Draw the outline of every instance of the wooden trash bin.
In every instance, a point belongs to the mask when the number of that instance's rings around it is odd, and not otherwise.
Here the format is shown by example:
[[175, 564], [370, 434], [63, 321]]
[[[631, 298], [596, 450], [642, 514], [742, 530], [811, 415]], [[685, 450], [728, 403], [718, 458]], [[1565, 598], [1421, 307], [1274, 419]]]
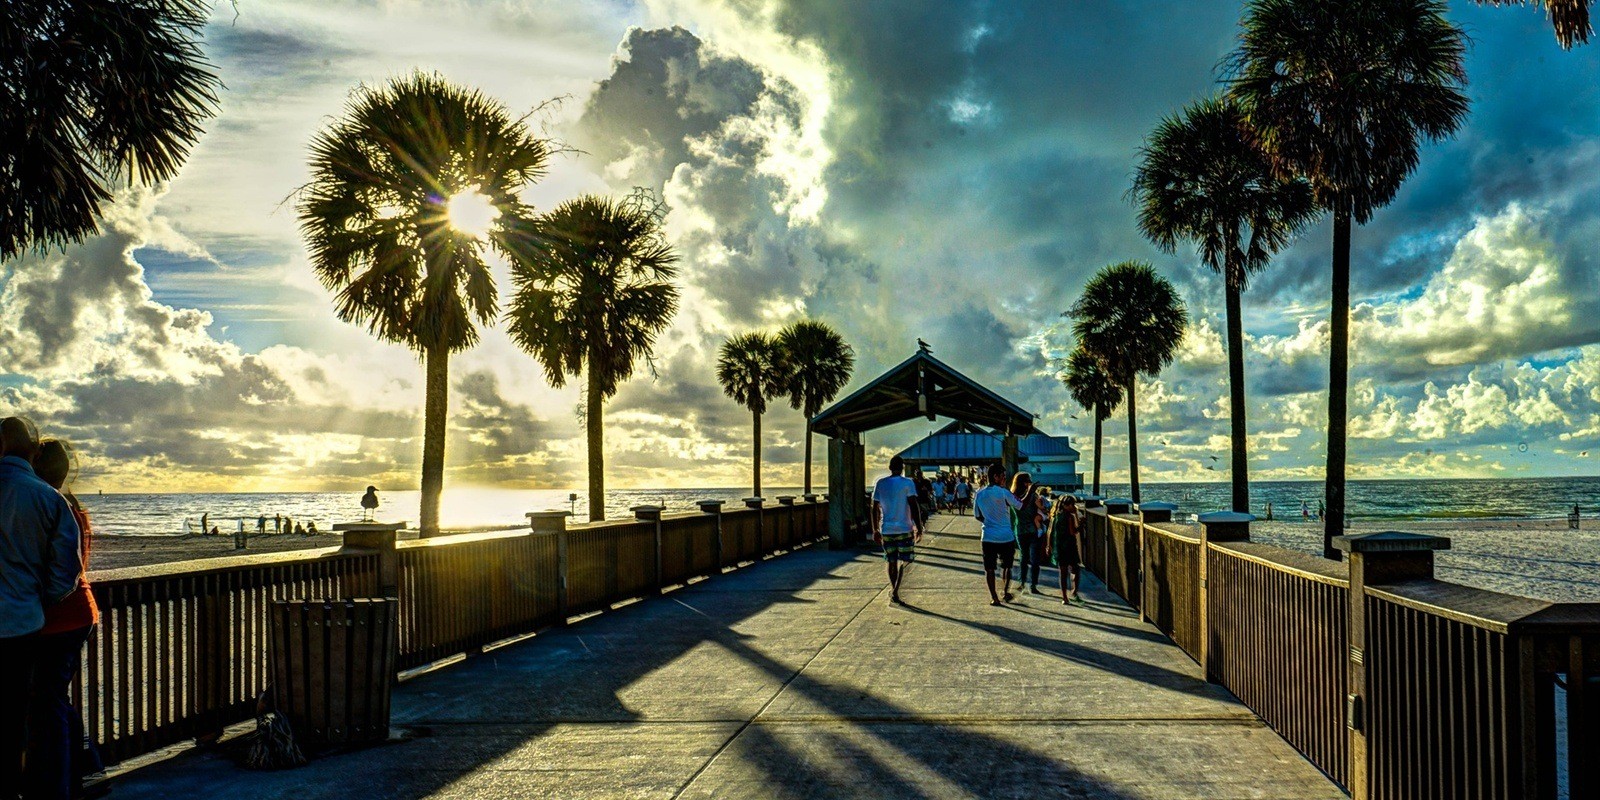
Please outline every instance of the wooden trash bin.
[[363, 598], [331, 601], [281, 601], [272, 603], [269, 634], [272, 687], [276, 710], [287, 717], [297, 744], [303, 748], [376, 742], [388, 739], [392, 688], [395, 674], [398, 600], [391, 598]]

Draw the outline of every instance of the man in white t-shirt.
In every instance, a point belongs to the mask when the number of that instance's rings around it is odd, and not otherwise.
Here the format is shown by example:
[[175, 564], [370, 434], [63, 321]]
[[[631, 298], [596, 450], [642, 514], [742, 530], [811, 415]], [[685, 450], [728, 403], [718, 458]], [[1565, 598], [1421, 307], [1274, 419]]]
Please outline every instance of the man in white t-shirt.
[[[1005, 487], [1007, 474], [1003, 464], [992, 464], [988, 469], [988, 485], [977, 493], [974, 499], [974, 515], [982, 524], [982, 553], [985, 576], [993, 607], [1002, 605], [1002, 596], [1006, 603], [1014, 599], [1009, 590], [1011, 566], [1016, 552], [1016, 535], [1011, 522], [1011, 510], [1022, 509], [1022, 504], [1012, 491]], [[996, 566], [1004, 573], [1003, 595], [996, 592]]]
[[958, 514], [963, 514], [970, 500], [971, 488], [965, 476], [958, 477], [954, 492], [956, 509]]
[[922, 538], [917, 490], [913, 481], [903, 475], [904, 465], [902, 458], [897, 455], [890, 460], [890, 474], [877, 482], [873, 494], [873, 541], [883, 548], [891, 587], [890, 603], [903, 605], [899, 592], [901, 579], [904, 573], [903, 563], [908, 568], [913, 560], [914, 544]]

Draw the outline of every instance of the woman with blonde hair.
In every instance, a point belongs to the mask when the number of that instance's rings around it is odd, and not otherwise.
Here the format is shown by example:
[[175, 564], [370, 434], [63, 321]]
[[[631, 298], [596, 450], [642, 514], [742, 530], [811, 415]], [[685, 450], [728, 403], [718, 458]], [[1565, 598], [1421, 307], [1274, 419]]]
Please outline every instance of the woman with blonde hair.
[[1040, 524], [1041, 511], [1039, 486], [1034, 485], [1030, 473], [1019, 472], [1014, 476], [1011, 491], [1021, 502], [1021, 508], [1012, 510], [1011, 519], [1019, 551], [1018, 589], [1031, 581], [1031, 593], [1039, 594], [1038, 581], [1043, 551], [1043, 537]]

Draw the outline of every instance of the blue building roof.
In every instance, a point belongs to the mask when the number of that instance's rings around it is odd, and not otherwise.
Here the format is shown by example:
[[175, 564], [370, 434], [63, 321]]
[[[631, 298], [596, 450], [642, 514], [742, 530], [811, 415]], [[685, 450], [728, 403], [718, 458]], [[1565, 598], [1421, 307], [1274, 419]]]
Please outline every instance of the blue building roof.
[[[908, 464], [951, 465], [980, 465], [1001, 461], [1003, 434], [958, 423], [953, 423], [914, 444], [899, 454]], [[1075, 462], [1079, 460], [1080, 453], [1070, 445], [1067, 438], [1037, 433], [1019, 437], [1018, 447], [1025, 460], [1049, 460]]]

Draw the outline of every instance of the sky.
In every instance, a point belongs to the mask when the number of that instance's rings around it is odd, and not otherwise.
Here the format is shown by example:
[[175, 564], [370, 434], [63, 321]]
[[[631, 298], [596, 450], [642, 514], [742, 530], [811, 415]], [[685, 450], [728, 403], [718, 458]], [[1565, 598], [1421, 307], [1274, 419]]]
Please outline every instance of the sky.
[[[171, 184], [123, 191], [96, 236], [76, 247], [18, 258], [0, 268], [0, 405], [76, 442], [82, 459], [81, 489], [109, 491], [284, 491], [416, 486], [421, 444], [422, 368], [414, 355], [339, 320], [308, 264], [292, 208], [313, 136], [341, 114], [353, 88], [425, 69], [491, 94], [520, 115], [554, 99], [533, 121], [571, 149], [524, 198], [542, 209], [583, 193], [620, 194], [646, 186], [667, 202], [666, 230], [680, 257], [682, 307], [647, 368], [626, 383], [605, 410], [608, 488], [741, 486], [750, 476], [750, 416], [715, 384], [715, 350], [728, 336], [812, 316], [839, 328], [858, 354], [853, 389], [912, 354], [920, 336], [938, 357], [1039, 416], [1039, 426], [1089, 452], [1092, 427], [1054, 376], [1073, 340], [1062, 315], [1097, 268], [1126, 259], [1148, 259], [1177, 286], [1192, 320], [1176, 363], [1138, 388], [1142, 480], [1224, 480], [1228, 429], [1221, 281], [1189, 248], [1167, 256], [1139, 237], [1128, 192], [1141, 140], [1165, 114], [1219, 89], [1219, 65], [1234, 45], [1241, 3], [1182, 0], [955, 2], [836, 0], [242, 0], [218, 4], [203, 49], [224, 83], [219, 114]], [[1457, 137], [1431, 145], [1397, 198], [1354, 234], [1350, 473], [1356, 478], [1594, 475], [1600, 448], [1600, 47], [1560, 50], [1539, 10], [1450, 3], [1450, 16], [1468, 32], [1471, 115]], [[1323, 473], [1330, 224], [1322, 219], [1255, 278], [1244, 298], [1252, 479], [1320, 479]], [[447, 486], [581, 487], [585, 462], [578, 388], [551, 389], [536, 364], [495, 327], [453, 362]], [[804, 450], [802, 417], [781, 402], [763, 421], [766, 485], [799, 485]], [[917, 421], [867, 434], [869, 470], [940, 423]], [[1126, 415], [1106, 422], [1106, 479], [1126, 480]], [[817, 481], [826, 482], [825, 445], [818, 439]]]

